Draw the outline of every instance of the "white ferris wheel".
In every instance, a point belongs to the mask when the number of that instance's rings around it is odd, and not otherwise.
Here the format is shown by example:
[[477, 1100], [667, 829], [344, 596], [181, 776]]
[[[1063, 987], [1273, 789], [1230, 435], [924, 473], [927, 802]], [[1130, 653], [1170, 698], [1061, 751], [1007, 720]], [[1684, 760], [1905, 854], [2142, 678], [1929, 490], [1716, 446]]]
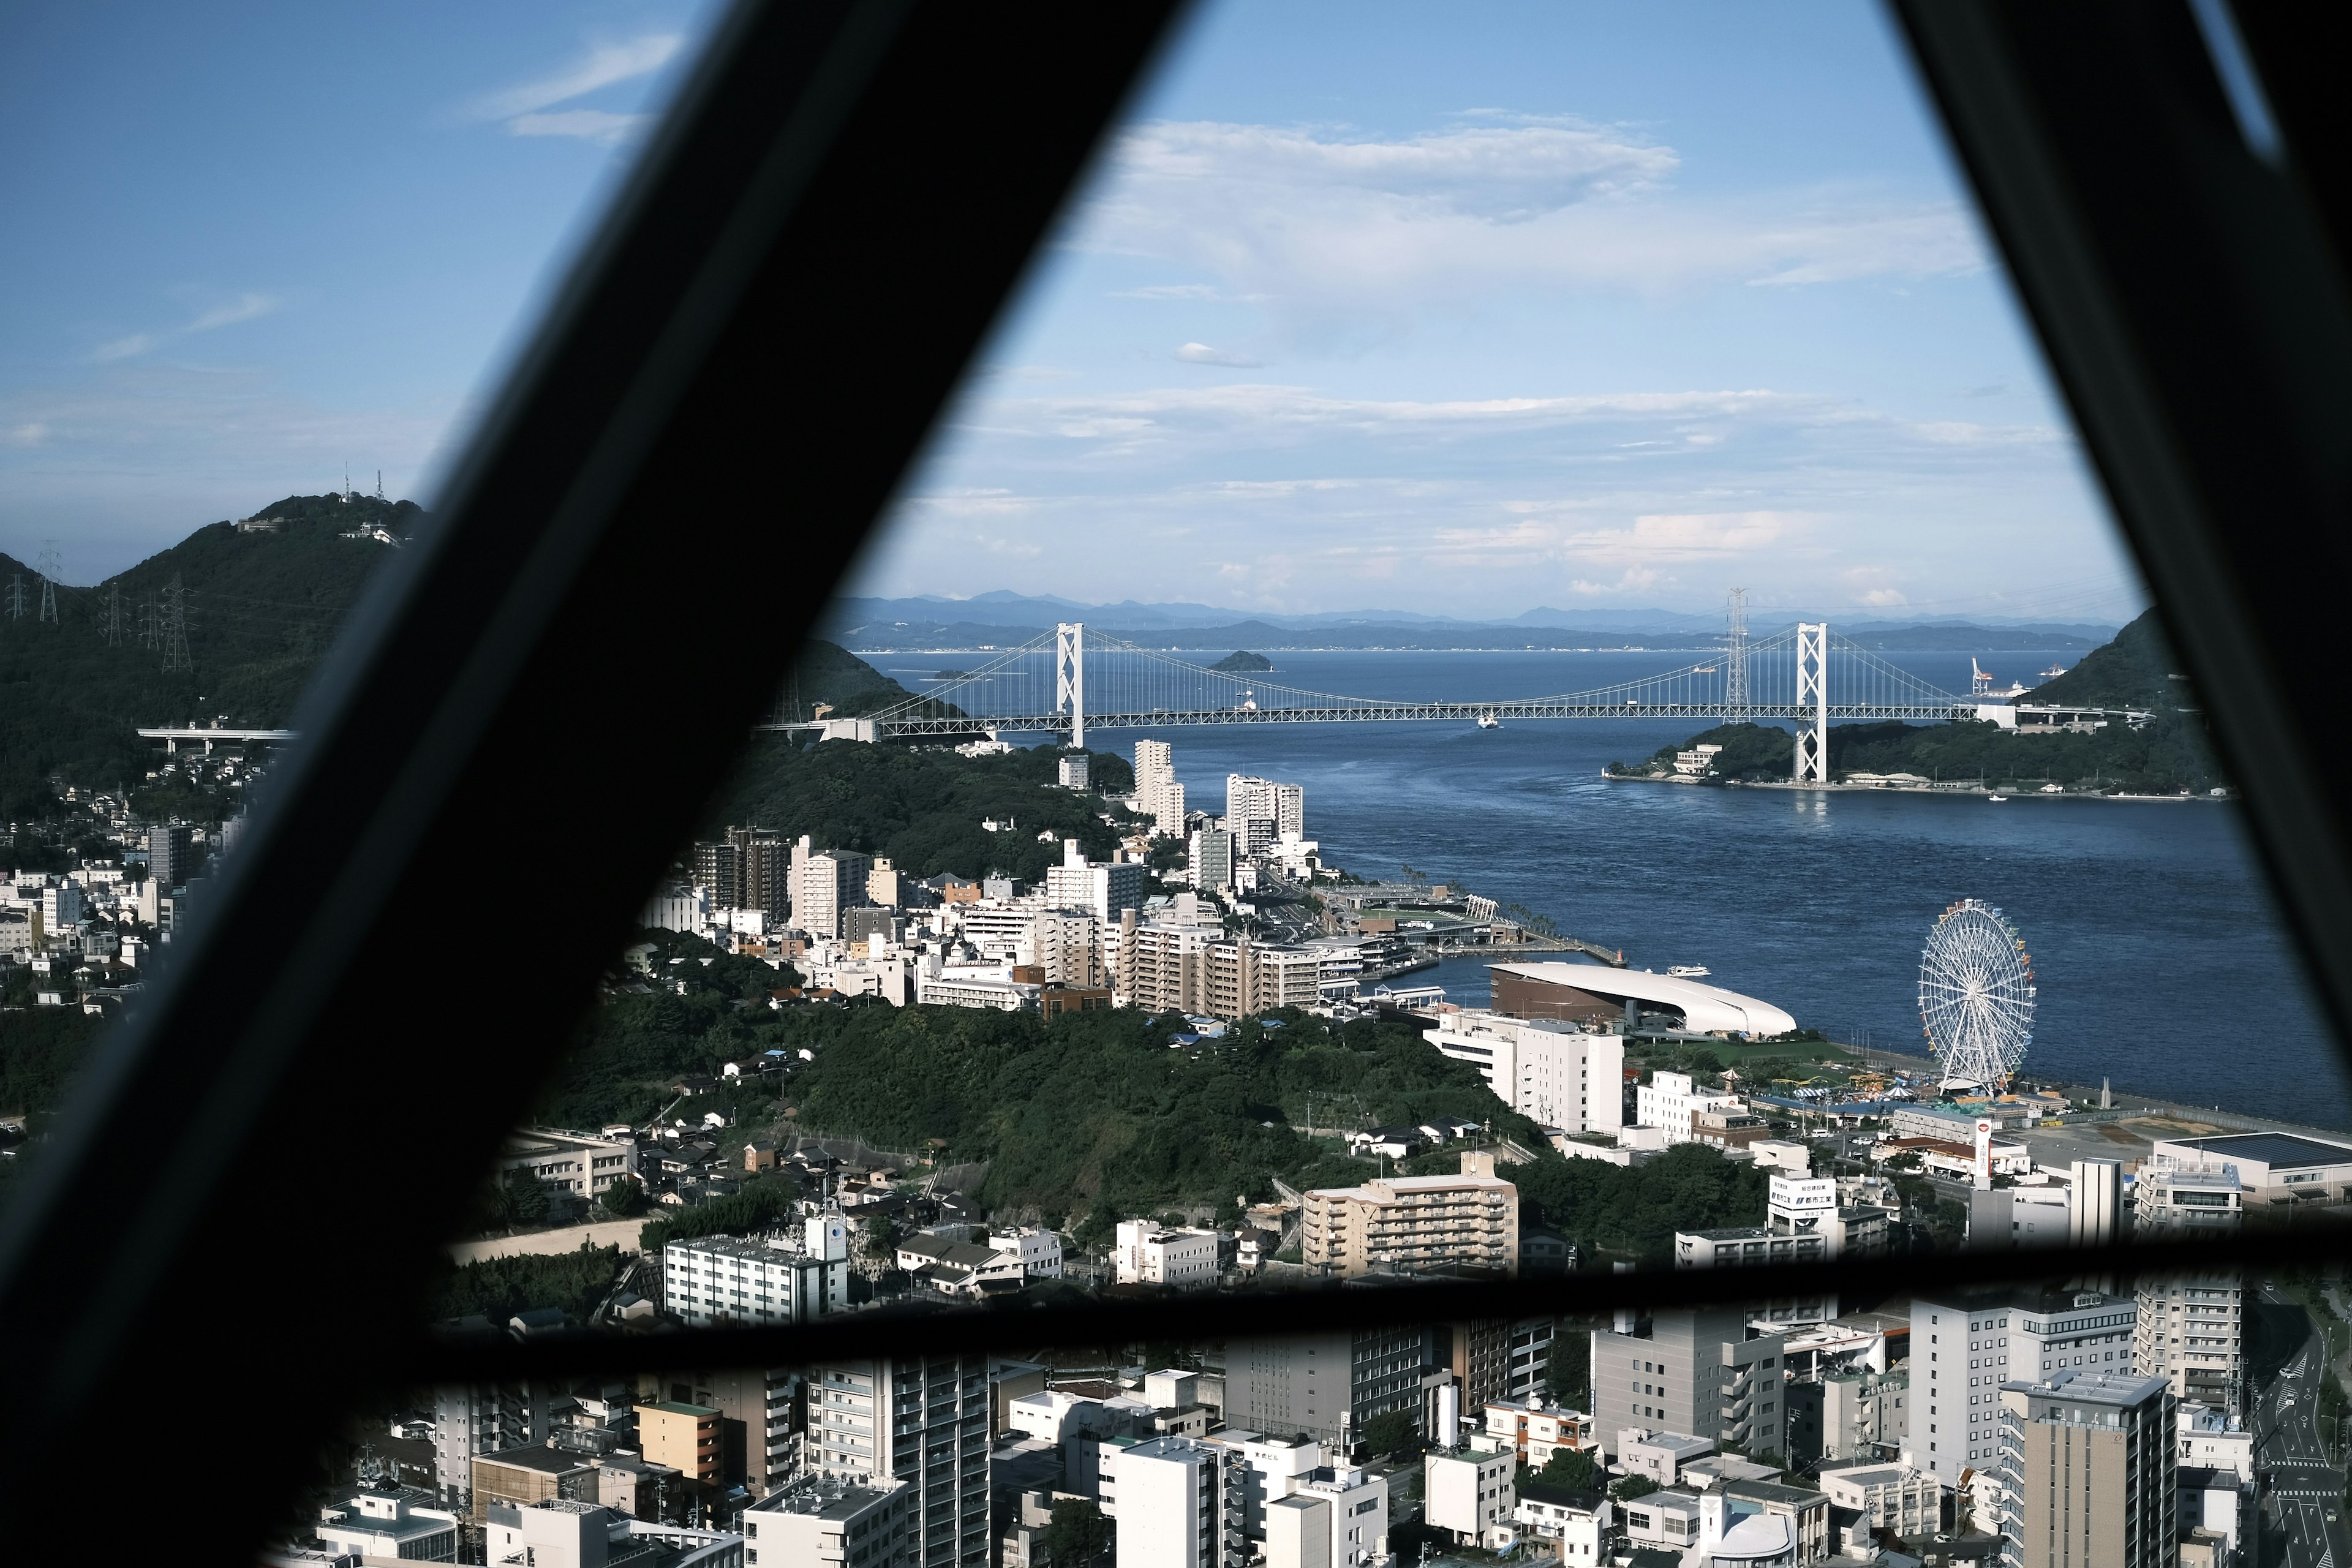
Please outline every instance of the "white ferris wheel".
[[1998, 907], [1970, 898], [1952, 904], [1935, 923], [1922, 954], [1919, 982], [1919, 1006], [1924, 1030], [1947, 1086], [1973, 1086], [1993, 1093], [2003, 1089], [2031, 1044], [2036, 995], [2032, 960], [2017, 930]]

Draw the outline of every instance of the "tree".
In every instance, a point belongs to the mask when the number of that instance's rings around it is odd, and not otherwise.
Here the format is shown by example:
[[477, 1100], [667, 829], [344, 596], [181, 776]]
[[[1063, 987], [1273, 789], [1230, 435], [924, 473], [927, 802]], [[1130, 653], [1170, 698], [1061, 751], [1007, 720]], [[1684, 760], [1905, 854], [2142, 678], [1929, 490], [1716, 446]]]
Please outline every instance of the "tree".
[[1589, 1362], [1580, 1356], [1562, 1353], [1559, 1341], [1556, 1342], [1547, 1366], [1544, 1386], [1545, 1396], [1556, 1405], [1576, 1409], [1583, 1409], [1589, 1378]]
[[1599, 1491], [1605, 1478], [1592, 1450], [1562, 1447], [1557, 1450], [1537, 1477], [1542, 1482], [1580, 1491]]
[[1066, 1498], [1055, 1504], [1044, 1542], [1048, 1558], [1055, 1568], [1083, 1568], [1100, 1560], [1110, 1551], [1114, 1540], [1113, 1528], [1094, 1501]]
[[1362, 1430], [1361, 1439], [1369, 1451], [1377, 1454], [1404, 1455], [1420, 1436], [1417, 1420], [1412, 1413], [1401, 1409], [1382, 1413], [1367, 1421]]
[[619, 1217], [630, 1217], [643, 1211], [646, 1205], [646, 1198], [642, 1188], [634, 1182], [623, 1180], [614, 1182], [605, 1188], [599, 1199], [601, 1206], [613, 1215]]
[[1609, 1495], [1615, 1502], [1629, 1502], [1660, 1489], [1656, 1481], [1646, 1476], [1625, 1476], [1609, 1487]]

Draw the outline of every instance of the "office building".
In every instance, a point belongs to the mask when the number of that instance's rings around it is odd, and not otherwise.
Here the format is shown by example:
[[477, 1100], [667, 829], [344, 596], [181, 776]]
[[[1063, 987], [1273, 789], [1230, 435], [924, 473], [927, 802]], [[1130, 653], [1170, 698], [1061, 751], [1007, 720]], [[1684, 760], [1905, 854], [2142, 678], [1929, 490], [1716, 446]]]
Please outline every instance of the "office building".
[[1493, 1174], [1492, 1155], [1465, 1155], [1462, 1175], [1383, 1177], [1353, 1188], [1312, 1190], [1304, 1194], [1302, 1253], [1305, 1263], [1341, 1276], [1466, 1268], [1512, 1275], [1517, 1272], [1518, 1195], [1515, 1184]]
[[848, 1360], [811, 1368], [805, 1448], [808, 1468], [834, 1476], [892, 1478], [907, 1484], [909, 1568], [985, 1568], [989, 1556], [990, 1492], [988, 1467], [990, 1412], [987, 1357], [976, 1355]]
[[1239, 1427], [1267, 1434], [1303, 1435], [1320, 1443], [1334, 1460], [1345, 1459], [1370, 1419], [1391, 1411], [1408, 1411], [1419, 1420], [1423, 1405], [1423, 1381], [1431, 1372], [1431, 1335], [1427, 1328], [1385, 1326], [1289, 1338], [1231, 1341], [1227, 1350], [1225, 1419]]
[[759, 1568], [900, 1568], [909, 1561], [908, 1485], [890, 1476], [857, 1479], [813, 1472], [799, 1477], [746, 1510], [740, 1521], [746, 1546]]
[[841, 849], [814, 852], [810, 837], [804, 835], [793, 846], [789, 870], [791, 888], [791, 920], [795, 927], [819, 938], [840, 938], [842, 910], [864, 901], [872, 858], [865, 854]]
[[1352, 1466], [1320, 1467], [1299, 1479], [1293, 1491], [1265, 1504], [1263, 1552], [1266, 1568], [1360, 1568], [1387, 1557], [1389, 1502], [1387, 1480]]
[[496, 1167], [501, 1179], [514, 1172], [528, 1171], [541, 1183], [583, 1201], [600, 1195], [614, 1184], [633, 1182], [638, 1178], [638, 1146], [633, 1137], [605, 1138], [534, 1128], [508, 1134], [501, 1146]]
[[1118, 1450], [1116, 1458], [1116, 1559], [1119, 1568], [1239, 1568], [1249, 1560], [1243, 1529], [1245, 1465], [1241, 1455], [1227, 1446], [1185, 1436], [1169, 1436], [1142, 1440]]
[[469, 1520], [478, 1526], [485, 1522], [495, 1506], [527, 1507], [544, 1501], [594, 1502], [597, 1497], [602, 1467], [597, 1457], [541, 1445], [474, 1455], [469, 1462]]
[[2274, 1131], [2156, 1142], [2142, 1168], [2231, 1172], [2239, 1179], [2246, 1223], [2290, 1223], [2299, 1214], [2307, 1220], [2309, 1211], [2342, 1205], [2352, 1199], [2352, 1146]]
[[1912, 1310], [1908, 1442], [1915, 1463], [1933, 1472], [1946, 1487], [1958, 1487], [1962, 1470], [1985, 1468], [1999, 1459], [1998, 1390], [2012, 1378], [2041, 1378], [2063, 1372], [2129, 1372], [2136, 1312], [2133, 1301], [2094, 1291], [2069, 1292], [2030, 1289], [1973, 1291], [1915, 1298]]
[[1549, 1019], [1521, 1020], [1481, 1008], [1443, 1015], [1441, 1025], [1424, 1037], [1444, 1055], [1475, 1065], [1496, 1097], [1543, 1126], [1573, 1133], [1615, 1133], [1622, 1124], [1623, 1037], [1617, 1035], [1587, 1033], [1574, 1026]]
[[1748, 1338], [1747, 1314], [1738, 1307], [1661, 1310], [1630, 1332], [1594, 1330], [1591, 1386], [1595, 1426], [1604, 1431], [1635, 1421], [1709, 1440], [1736, 1442], [1751, 1453], [1786, 1453], [1782, 1335], [1769, 1333]]
[[1638, 1125], [1663, 1130], [1667, 1143], [1692, 1142], [1696, 1138], [1695, 1117], [1703, 1112], [1744, 1110], [1743, 1103], [1737, 1095], [1697, 1088], [1689, 1074], [1661, 1070], [1651, 1073], [1651, 1082], [1639, 1086], [1636, 1092]]
[[2009, 1381], [1999, 1392], [2004, 1459], [1999, 1473], [2000, 1532], [2007, 1568], [2170, 1568], [2177, 1545], [2175, 1402], [2164, 1380], [2121, 1371], [2067, 1371], [2042, 1379]]
[[1908, 1366], [1880, 1373], [1866, 1366], [1845, 1371], [1823, 1373], [1819, 1380], [1822, 1394], [1821, 1442], [1822, 1456], [1830, 1461], [1865, 1458], [1882, 1446], [1900, 1448], [1909, 1438], [1908, 1401], [1910, 1373]]
[[1483, 1426], [1486, 1433], [1513, 1447], [1524, 1463], [1541, 1470], [1559, 1450], [1597, 1449], [1599, 1442], [1591, 1415], [1523, 1399], [1489, 1402], [1483, 1406]]
[[716, 1236], [667, 1243], [663, 1249], [662, 1288], [664, 1310], [690, 1327], [800, 1323], [847, 1307], [848, 1270], [845, 1221], [837, 1213], [809, 1216], [798, 1234], [764, 1239]]
[[1213, 1285], [1221, 1271], [1221, 1248], [1223, 1238], [1214, 1230], [1167, 1226], [1147, 1219], [1121, 1221], [1117, 1227], [1114, 1258], [1118, 1282], [1190, 1287]]

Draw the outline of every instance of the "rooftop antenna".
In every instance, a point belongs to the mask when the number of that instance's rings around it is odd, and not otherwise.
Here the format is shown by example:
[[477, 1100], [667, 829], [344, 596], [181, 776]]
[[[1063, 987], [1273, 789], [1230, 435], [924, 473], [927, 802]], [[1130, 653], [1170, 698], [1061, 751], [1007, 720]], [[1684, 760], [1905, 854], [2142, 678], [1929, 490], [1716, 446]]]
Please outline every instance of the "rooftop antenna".
[[41, 580], [41, 595], [37, 620], [55, 624], [60, 622], [54, 587], [61, 562], [54, 540], [43, 541], [43, 548], [36, 567]]

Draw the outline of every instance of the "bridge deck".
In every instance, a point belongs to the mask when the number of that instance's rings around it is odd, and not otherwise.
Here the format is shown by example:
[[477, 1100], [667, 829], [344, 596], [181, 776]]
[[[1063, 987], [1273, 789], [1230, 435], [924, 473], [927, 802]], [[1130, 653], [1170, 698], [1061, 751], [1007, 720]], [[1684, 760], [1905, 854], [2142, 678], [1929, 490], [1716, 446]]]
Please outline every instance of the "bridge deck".
[[[1158, 710], [1141, 712], [1087, 713], [1084, 721], [1087, 730], [1320, 722], [1475, 721], [1489, 715], [1499, 722], [1517, 721], [1662, 719], [1708, 724], [1757, 720], [1813, 721], [1817, 710], [1809, 704], [1751, 704], [1732, 714], [1719, 704], [1631, 702], [1606, 705], [1539, 701], [1516, 701], [1363, 704], [1321, 708]], [[1065, 732], [1071, 727], [1067, 713], [959, 717], [878, 717], [877, 732], [884, 737], [963, 734], [982, 729], [1023, 732]], [[1875, 720], [1945, 721], [1976, 717], [1973, 703], [1830, 705], [1826, 715], [1832, 721]]]

